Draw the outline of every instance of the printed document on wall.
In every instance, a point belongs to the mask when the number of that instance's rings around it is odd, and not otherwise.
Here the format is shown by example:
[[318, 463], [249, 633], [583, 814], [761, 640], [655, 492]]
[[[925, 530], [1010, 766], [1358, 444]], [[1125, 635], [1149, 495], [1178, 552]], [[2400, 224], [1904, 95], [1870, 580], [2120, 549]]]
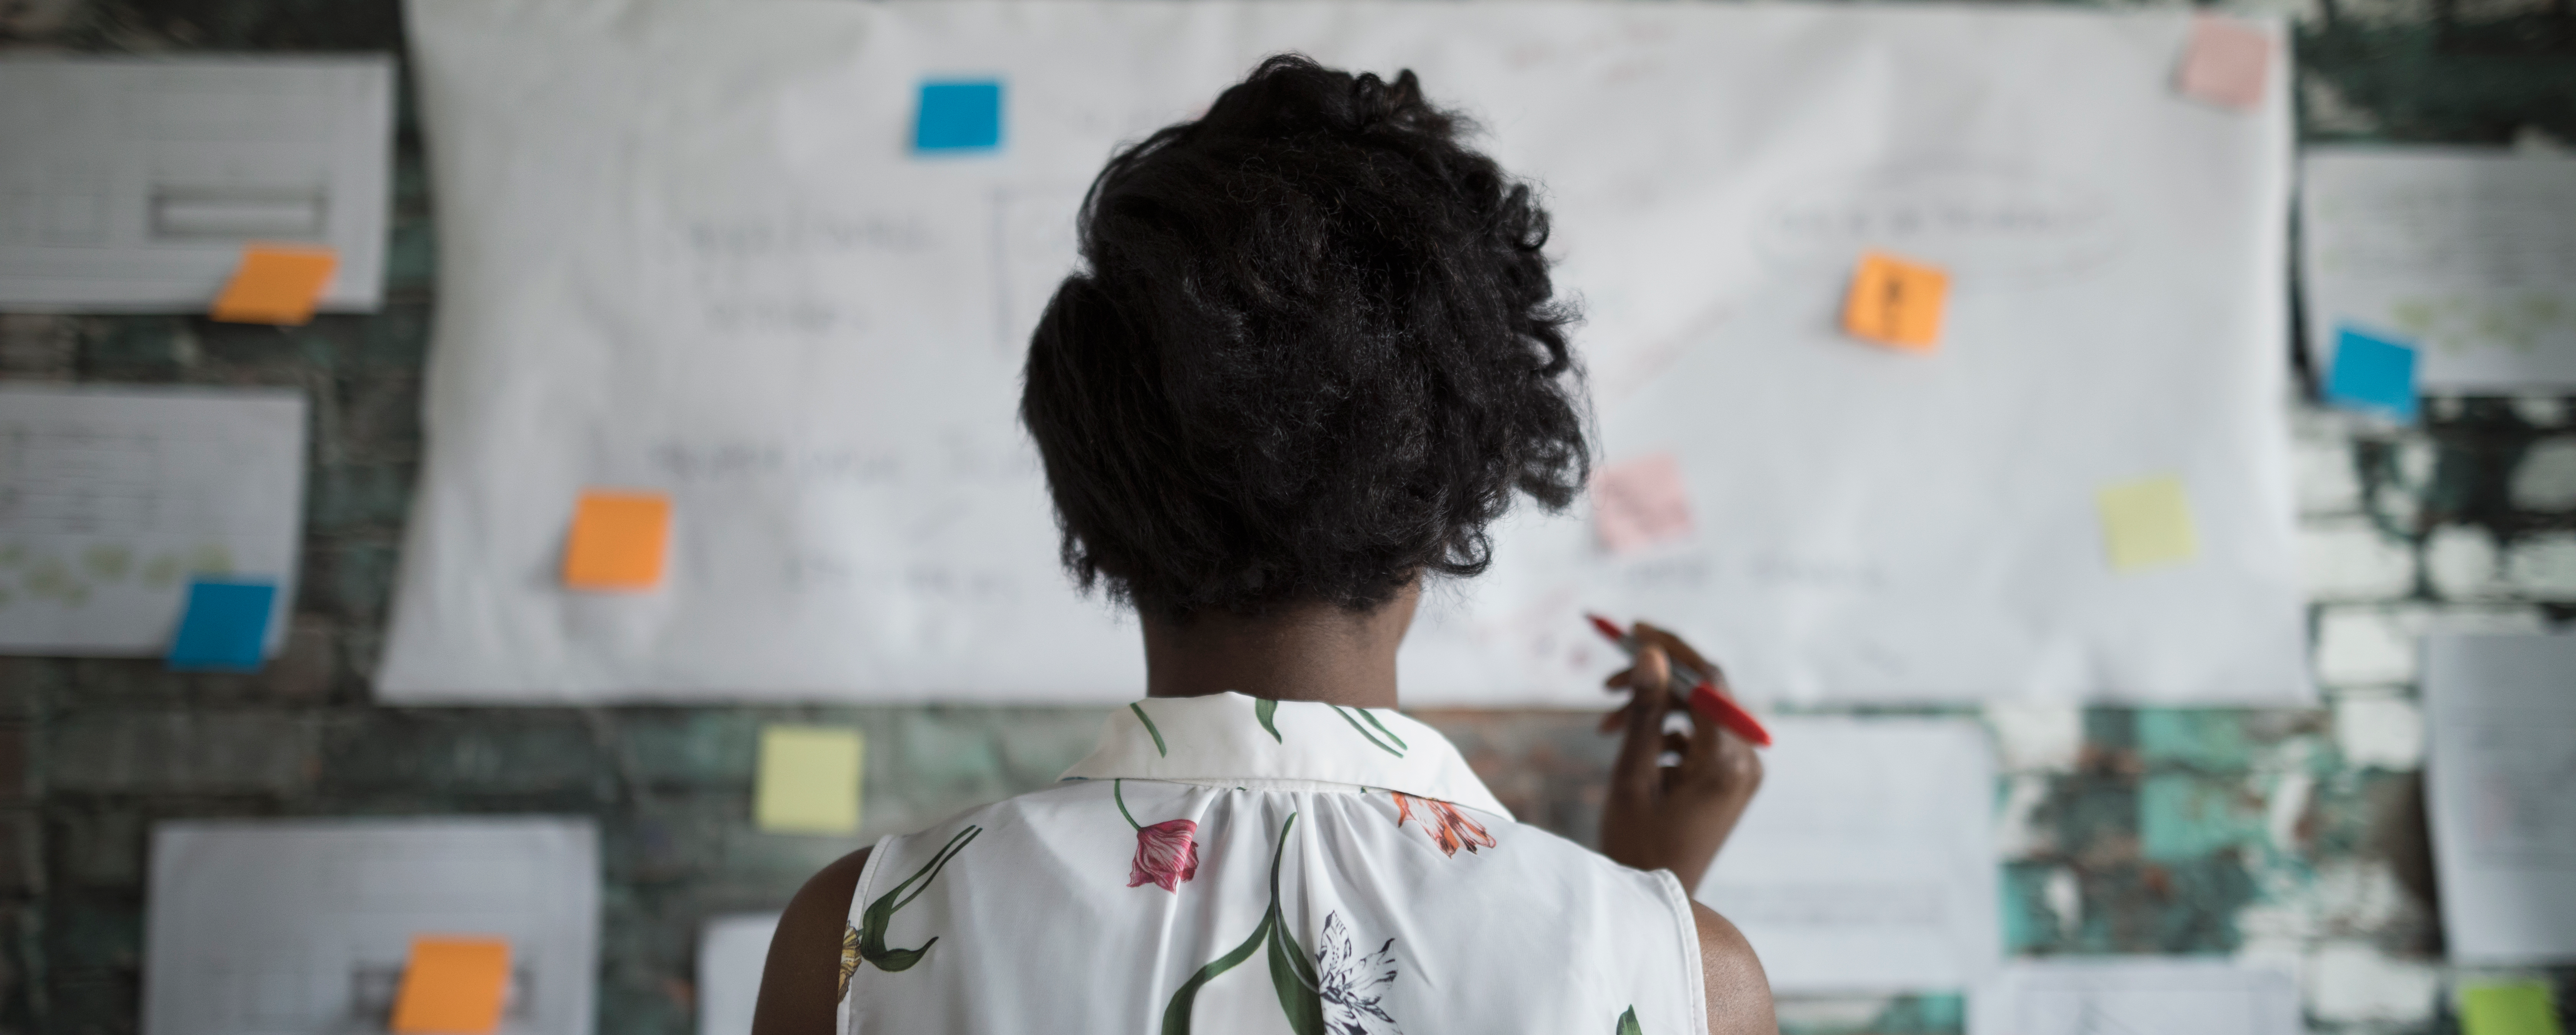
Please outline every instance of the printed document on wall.
[[2106, 957], [2015, 962], [1970, 997], [1969, 1035], [2305, 1035], [2298, 981], [2287, 971], [2220, 960], [2198, 960], [2169, 957]]
[[[1142, 684], [1133, 621], [1069, 586], [1034, 449], [1015, 417], [1028, 336], [1057, 284], [1078, 265], [1073, 222], [1084, 188], [1118, 146], [1193, 115], [1269, 53], [1301, 51], [1340, 68], [1418, 75], [1430, 97], [1478, 120], [1477, 145], [1538, 186], [1551, 213], [1556, 288], [1585, 311], [1578, 333], [1606, 471], [1656, 458], [1652, 515], [1524, 512], [1494, 529], [1494, 567], [1477, 581], [1433, 587], [1400, 662], [1409, 703], [1592, 707], [1614, 659], [1589, 633], [1585, 610], [1672, 626], [1711, 652], [1749, 700], [2299, 702], [2309, 699], [2286, 449], [2287, 76], [2271, 75], [2246, 109], [2208, 104], [2174, 89], [2193, 21], [2186, 11], [1890, 5], [965, 0], [935, 3], [421, 0], [406, 6], [437, 197], [442, 280], [426, 405], [430, 437], [378, 686], [399, 702], [765, 699], [1118, 702]], [[669, 500], [667, 567], [631, 592], [568, 587], [557, 575], [577, 501], [596, 489]], [[1940, 274], [1937, 348], [1889, 348], [1846, 332], [1842, 312], [1862, 256], [1886, 253]], [[2163, 485], [2144, 552], [2096, 506], [2106, 488]], [[2279, 46], [2283, 25], [2254, 20], [2255, 44]]]
[[590, 1035], [601, 899], [598, 832], [588, 818], [472, 818], [168, 822], [154, 827], [147, 917], [142, 1028], [144, 1035], [270, 1035], [277, 1032], [383, 1032], [387, 1025], [415, 936], [500, 939], [510, 943], [508, 989], [497, 1035]]
[[275, 586], [263, 652], [272, 656], [283, 643], [297, 575], [303, 509], [306, 401], [300, 389], [38, 387], [0, 385], [0, 652], [60, 655], [156, 655], [170, 645], [192, 577], [209, 576], [258, 580]]
[[751, 1035], [752, 1023], [767, 952], [781, 916], [776, 913], [729, 914], [711, 918], [701, 934], [697, 965], [698, 1035]]
[[2576, 634], [2436, 635], [2425, 639], [2423, 683], [2428, 732], [2426, 785], [2447, 949], [2452, 960], [2468, 963], [2515, 964], [2576, 961], [2576, 792], [2576, 654]]
[[389, 56], [81, 57], [34, 55], [0, 58], [0, 192], [0, 308], [17, 310], [203, 312], [224, 287], [250, 241], [328, 244], [337, 254], [337, 276], [319, 300], [324, 311], [372, 311], [379, 305], [386, 239], [393, 104], [393, 64]]
[[2501, 149], [2341, 145], [2308, 148], [2302, 155], [2301, 240], [2308, 348], [2321, 371], [2331, 367], [2340, 330], [2348, 328], [2410, 344], [2419, 354], [2417, 381], [2424, 390], [2486, 393], [2576, 388], [2576, 157], [2515, 154]]
[[1989, 978], [2002, 955], [1998, 900], [1999, 866], [1993, 838], [1994, 765], [1985, 730], [1972, 720], [1808, 718], [1773, 719], [1774, 747], [1765, 752], [1764, 785], [1694, 896], [1730, 919], [1753, 945], [1774, 990], [1790, 993], [1964, 991]]

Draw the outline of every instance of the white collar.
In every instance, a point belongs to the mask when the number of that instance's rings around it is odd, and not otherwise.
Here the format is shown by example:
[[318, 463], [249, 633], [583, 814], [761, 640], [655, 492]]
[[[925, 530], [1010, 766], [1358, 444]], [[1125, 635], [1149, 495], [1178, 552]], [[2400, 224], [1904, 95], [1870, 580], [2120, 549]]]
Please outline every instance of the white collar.
[[1093, 753], [1065, 772], [1066, 779], [1259, 780], [1305, 780], [1399, 791], [1511, 817], [1450, 743], [1433, 728], [1390, 709], [1369, 709], [1302, 701], [1268, 701], [1230, 691], [1201, 697], [1144, 699], [1112, 714]]

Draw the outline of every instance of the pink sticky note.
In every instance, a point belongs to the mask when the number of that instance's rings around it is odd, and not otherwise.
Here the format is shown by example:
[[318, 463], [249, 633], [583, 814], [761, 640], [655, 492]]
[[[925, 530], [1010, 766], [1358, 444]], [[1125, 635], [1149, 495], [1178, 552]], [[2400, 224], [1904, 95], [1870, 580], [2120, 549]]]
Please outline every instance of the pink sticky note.
[[2201, 14], [2194, 17], [2179, 74], [2179, 88], [2185, 95], [2215, 104], [2247, 110], [2261, 105], [2275, 43], [2269, 35], [2252, 25], [2229, 17]]
[[1689, 502], [1676, 459], [1671, 454], [1652, 454], [1596, 468], [1590, 486], [1596, 531], [1602, 543], [1613, 553], [1626, 553], [1689, 537], [1694, 532]]

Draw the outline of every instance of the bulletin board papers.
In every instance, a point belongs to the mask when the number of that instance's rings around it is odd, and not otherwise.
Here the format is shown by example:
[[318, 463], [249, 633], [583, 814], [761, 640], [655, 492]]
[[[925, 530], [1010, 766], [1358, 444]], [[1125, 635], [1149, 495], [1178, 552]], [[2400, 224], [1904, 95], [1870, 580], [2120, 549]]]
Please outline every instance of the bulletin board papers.
[[2225, 961], [2153, 957], [2098, 957], [2016, 962], [1971, 997], [1968, 1035], [2305, 1035], [2297, 979], [2286, 971]]
[[380, 303], [388, 228], [394, 66], [389, 56], [112, 58], [12, 55], [0, 63], [0, 204], [0, 310], [203, 312], [226, 284], [249, 241], [328, 244], [338, 255], [338, 273], [319, 301], [324, 311], [374, 311]]
[[[1083, 188], [1116, 146], [1197, 111], [1267, 54], [1295, 49], [1342, 68], [1418, 72], [1432, 98], [1476, 116], [1498, 161], [1544, 185], [1560, 290], [1587, 313], [1579, 334], [1606, 463], [1670, 453], [1689, 497], [1687, 535], [1613, 552], [1577, 512], [1504, 523], [1487, 577], [1433, 588], [1400, 664], [1410, 704], [1593, 706], [1614, 657], [1589, 637], [1584, 610], [1669, 624], [1709, 651], [1753, 701], [2067, 700], [2291, 703], [2309, 700], [2283, 408], [2288, 127], [2285, 74], [2242, 112], [2183, 96], [2174, 81], [2193, 22], [2185, 12], [1903, 6], [1084, 2], [776, 3], [426, 0], [407, 7], [440, 216], [441, 290], [426, 409], [431, 434], [378, 688], [398, 703], [794, 699], [1099, 703], [1131, 699], [1143, 681], [1132, 621], [1068, 586], [1035, 453], [1014, 418], [1027, 337], [1054, 286], [1076, 263], [1071, 225]], [[590, 484], [670, 494], [670, 568], [658, 589], [616, 596], [567, 592], [555, 577], [576, 498]], [[1871, 248], [1939, 267], [1949, 277], [1937, 352], [1922, 355], [1857, 341], [1839, 326], [1849, 275]], [[2197, 549], [2189, 561], [2124, 573], [2110, 565], [2094, 501], [2102, 487], [2164, 476], [2184, 487]], [[993, 146], [921, 151], [917, 118], [930, 85], [999, 82]]]
[[711, 918], [701, 936], [697, 966], [698, 1035], [750, 1035], [767, 952], [781, 917], [776, 913], [722, 915]]
[[294, 595], [302, 527], [307, 403], [301, 390], [208, 388], [110, 389], [0, 385], [0, 653], [57, 655], [159, 655], [171, 644], [193, 576], [239, 576], [274, 583], [264, 651], [271, 656], [282, 646]]
[[1771, 721], [1776, 745], [1764, 754], [1764, 785], [1694, 895], [1740, 928], [1760, 958], [1772, 988], [1783, 994], [1967, 990], [1990, 978], [2003, 957], [1998, 901], [1999, 865], [1993, 836], [1994, 764], [1986, 733], [1974, 720], [1783, 717]]
[[2576, 962], [2576, 792], [2576, 653], [2576, 635], [2447, 635], [2426, 637], [2422, 688], [2428, 727], [2426, 787], [2447, 952], [2454, 961], [2478, 965]]
[[2307, 347], [2320, 373], [2332, 368], [2339, 332], [2347, 328], [2406, 341], [2420, 352], [2417, 386], [2426, 391], [2501, 393], [2576, 389], [2576, 158], [2479, 148], [2320, 145], [2301, 155], [2301, 261]]
[[276, 1032], [384, 1031], [415, 935], [491, 936], [511, 942], [510, 986], [498, 1031], [503, 1035], [587, 1035], [592, 1031], [601, 897], [597, 829], [586, 817], [168, 822], [154, 827], [147, 919], [143, 1035], [271, 1035]]

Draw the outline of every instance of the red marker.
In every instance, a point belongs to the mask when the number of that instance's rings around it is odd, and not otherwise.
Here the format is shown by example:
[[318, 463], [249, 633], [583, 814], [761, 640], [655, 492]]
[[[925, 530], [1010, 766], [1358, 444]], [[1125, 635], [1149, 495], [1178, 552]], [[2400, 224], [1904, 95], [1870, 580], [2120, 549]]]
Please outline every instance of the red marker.
[[[1726, 728], [1756, 745], [1766, 747], [1772, 744], [1772, 737], [1753, 715], [1729, 698], [1717, 692], [1712, 674], [1702, 673], [1677, 659], [1667, 656], [1674, 685], [1693, 684], [1687, 698], [1690, 706], [1711, 716]], [[1621, 630], [1618, 625], [1598, 615], [1586, 615], [1594, 627], [1633, 659], [1639, 646], [1633, 636]]]

